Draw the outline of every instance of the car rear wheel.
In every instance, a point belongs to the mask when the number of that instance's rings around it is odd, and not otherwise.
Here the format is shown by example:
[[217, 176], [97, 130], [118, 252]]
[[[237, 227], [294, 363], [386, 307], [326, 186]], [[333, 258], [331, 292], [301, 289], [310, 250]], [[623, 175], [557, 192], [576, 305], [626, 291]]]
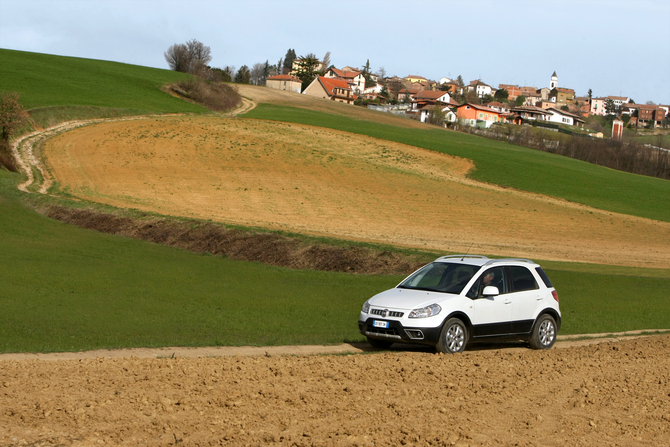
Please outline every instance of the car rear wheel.
[[545, 314], [539, 317], [533, 329], [530, 340], [530, 347], [534, 349], [549, 349], [554, 345], [556, 338], [556, 324], [554, 319], [551, 315]]
[[376, 339], [375, 338], [367, 337], [368, 342], [373, 348], [378, 349], [388, 349], [393, 343], [393, 341]]
[[443, 326], [438, 343], [437, 343], [436, 348], [439, 352], [448, 353], [459, 353], [464, 350], [468, 339], [467, 329], [464, 323], [459, 318], [450, 318]]

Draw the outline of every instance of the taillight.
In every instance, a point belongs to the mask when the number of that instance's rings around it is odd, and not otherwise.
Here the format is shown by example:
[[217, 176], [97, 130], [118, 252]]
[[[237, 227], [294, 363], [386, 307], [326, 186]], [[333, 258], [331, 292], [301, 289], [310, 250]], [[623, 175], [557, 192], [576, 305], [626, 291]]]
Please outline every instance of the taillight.
[[558, 294], [556, 290], [554, 290], [551, 292], [554, 299], [558, 302], [559, 302], [559, 299]]

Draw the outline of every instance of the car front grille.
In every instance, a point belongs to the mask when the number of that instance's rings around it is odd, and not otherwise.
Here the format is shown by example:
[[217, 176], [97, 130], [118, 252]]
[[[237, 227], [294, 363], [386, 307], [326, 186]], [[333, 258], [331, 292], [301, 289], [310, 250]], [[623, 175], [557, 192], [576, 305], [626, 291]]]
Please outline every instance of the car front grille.
[[393, 328], [378, 328], [370, 326], [367, 326], [366, 330], [366, 334], [381, 336], [400, 339], [401, 338], [397, 329]]
[[[384, 317], [395, 317], [399, 318], [403, 317], [404, 313], [395, 311], [390, 311], [387, 309], [381, 310], [383, 309], [371, 309], [370, 314]], [[386, 315], [383, 314], [386, 313]]]

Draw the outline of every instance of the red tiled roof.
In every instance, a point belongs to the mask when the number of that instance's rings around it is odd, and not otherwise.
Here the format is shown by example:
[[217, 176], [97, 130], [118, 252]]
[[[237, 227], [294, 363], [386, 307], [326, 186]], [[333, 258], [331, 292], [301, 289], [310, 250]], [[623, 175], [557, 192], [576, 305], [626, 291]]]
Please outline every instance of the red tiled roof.
[[443, 91], [438, 91], [424, 90], [417, 93], [417, 99], [437, 99], [443, 96], [449, 92]]
[[479, 105], [470, 103], [466, 103], [461, 105], [458, 107], [469, 106], [477, 110], [480, 110], [498, 114], [500, 113], [499, 111], [482, 105]]
[[[349, 84], [345, 80], [334, 78], [327, 78], [323, 76], [319, 76], [318, 78], [321, 83], [327, 91], [330, 96], [336, 96], [332, 89], [339, 88], [351, 91]], [[351, 96], [355, 99], [355, 95]]]
[[275, 76], [270, 76], [266, 79], [269, 80], [286, 80], [298, 82], [301, 82], [300, 79], [290, 75], [273, 75]]
[[354, 78], [360, 74], [362, 72], [346, 71], [341, 70], [339, 69], [334, 68], [330, 69], [336, 74], [336, 76], [343, 78]]

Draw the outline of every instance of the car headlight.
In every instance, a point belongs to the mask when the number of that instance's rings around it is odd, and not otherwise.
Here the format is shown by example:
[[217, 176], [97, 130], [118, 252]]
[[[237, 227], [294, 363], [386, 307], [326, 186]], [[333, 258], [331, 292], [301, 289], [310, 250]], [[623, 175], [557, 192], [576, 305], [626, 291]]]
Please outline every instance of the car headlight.
[[370, 306], [370, 305], [368, 301], [366, 301], [363, 306], [362, 308], [362, 312], [367, 314], [368, 312], [369, 314]]
[[425, 318], [437, 315], [441, 312], [441, 307], [436, 304], [432, 304], [424, 308], [416, 309], [412, 310], [407, 318]]

